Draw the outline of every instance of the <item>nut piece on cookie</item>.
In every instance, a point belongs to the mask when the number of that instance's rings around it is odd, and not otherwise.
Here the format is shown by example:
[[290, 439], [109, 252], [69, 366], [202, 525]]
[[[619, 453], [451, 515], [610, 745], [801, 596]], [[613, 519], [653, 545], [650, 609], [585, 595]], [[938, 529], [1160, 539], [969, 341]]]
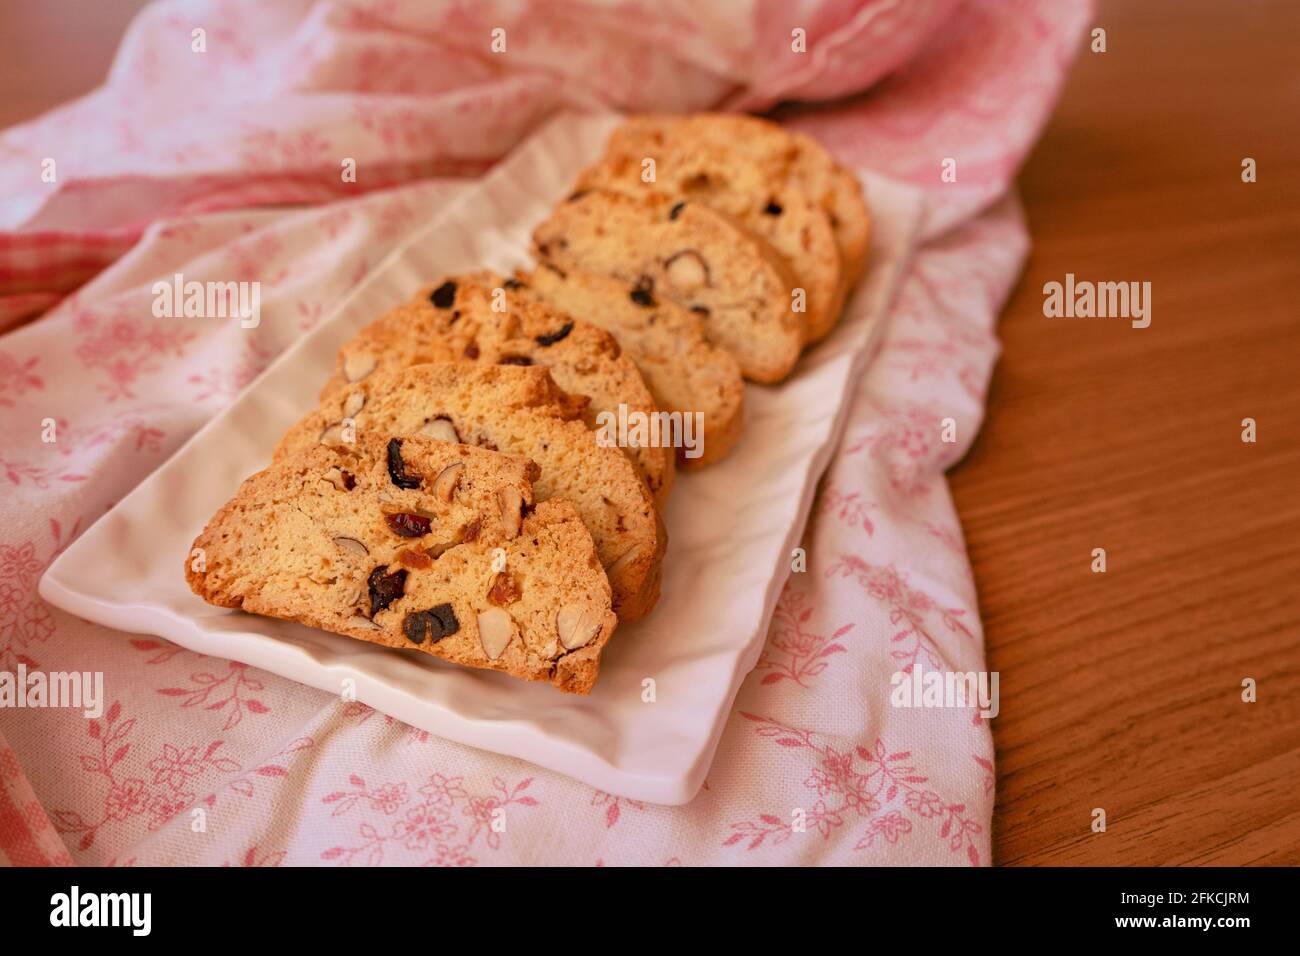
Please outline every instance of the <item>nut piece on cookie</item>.
[[[367, 375], [432, 362], [454, 362], [545, 367], [561, 390], [583, 400], [582, 416], [589, 428], [596, 428], [603, 415], [651, 419], [658, 411], [653, 397], [632, 357], [624, 353], [617, 340], [602, 328], [530, 297], [516, 295], [511, 281], [488, 271], [441, 279], [359, 331], [339, 352], [334, 374], [322, 393], [322, 398], [357, 381], [348, 369], [367, 368]], [[670, 446], [624, 447], [660, 507], [666, 503], [674, 480], [675, 454]], [[451, 425], [431, 422], [425, 433], [447, 437]]]
[[[313, 444], [247, 479], [193, 543], [207, 554], [205, 571], [185, 571], [192, 590], [211, 604], [298, 622], [387, 647], [418, 651], [463, 666], [501, 671], [523, 679], [549, 682], [567, 692], [588, 693], [598, 675], [600, 654], [616, 627], [609, 584], [597, 558], [593, 541], [573, 506], [559, 498], [536, 504], [533, 485], [540, 471], [531, 460], [410, 434], [404, 437], [367, 436], [350, 449]], [[572, 618], [574, 607], [583, 609], [578, 628], [557, 639], [556, 620]], [[452, 496], [445, 495], [448, 474], [457, 476]], [[513, 519], [502, 522], [502, 501], [513, 510]]]
[[[542, 469], [533, 486], [539, 502], [558, 496], [571, 502], [592, 535], [601, 564], [608, 570], [619, 620], [630, 621], [648, 614], [658, 598], [667, 535], [650, 492], [621, 448], [602, 446], [580, 418], [580, 405], [558, 387], [545, 367], [442, 362], [372, 373], [363, 380], [325, 395], [319, 408], [292, 427], [276, 447], [276, 461], [319, 444], [354, 393], [365, 394], [364, 406], [353, 421], [357, 437], [419, 434], [438, 421], [438, 431], [460, 442], [531, 459]], [[506, 518], [498, 501], [481, 516], [481, 530], [514, 528], [513, 518]], [[408, 469], [394, 471], [398, 482], [411, 480]], [[458, 500], [465, 482], [462, 478], [452, 500]], [[347, 448], [329, 438], [325, 447]], [[436, 486], [437, 474], [423, 477]]]
[[744, 387], [739, 367], [732, 355], [706, 341], [699, 315], [662, 298], [639, 295], [640, 289], [616, 279], [579, 272], [566, 272], [545, 262], [531, 273], [517, 273], [511, 282], [512, 292], [534, 297], [568, 313], [597, 324], [609, 331], [637, 364], [659, 408], [675, 418], [678, 467], [689, 469], [704, 467], [722, 459], [738, 441], [742, 428]]
[[[701, 150], [725, 149], [741, 155], [760, 169], [767, 180], [785, 184], [812, 198], [828, 215], [843, 266], [845, 286], [856, 286], [868, 257], [870, 234], [870, 217], [858, 179], [812, 137], [790, 131], [770, 121], [743, 114], [700, 113], [686, 116], [648, 114], [632, 117], [613, 132], [606, 149], [606, 157], [626, 155], [650, 156], [677, 143], [688, 143]], [[724, 191], [709, 183], [709, 191], [715, 196]]]
[[[602, 157], [579, 175], [577, 189], [608, 188], [634, 195], [649, 191], [699, 203], [729, 215], [767, 242], [782, 258], [806, 294], [806, 341], [820, 340], [836, 325], [846, 291], [842, 257], [829, 214], [801, 184], [791, 182], [785, 172], [770, 169], [730, 144], [703, 142], [693, 136], [675, 134], [676, 127], [669, 125], [654, 135], [632, 135], [624, 129], [613, 134]], [[704, 261], [691, 253], [677, 253], [666, 262], [669, 277], [677, 291], [687, 295], [708, 281]], [[641, 174], [646, 159], [654, 160], [656, 175], [647, 183]]]
[[582, 272], [619, 279], [632, 286], [632, 301], [649, 307], [661, 298], [698, 314], [709, 342], [732, 353], [746, 378], [765, 383], [778, 382], [791, 372], [805, 340], [806, 326], [801, 312], [796, 311], [799, 285], [784, 261], [768, 244], [727, 215], [702, 204], [656, 194], [631, 195], [606, 189], [591, 189], [562, 202], [532, 234], [539, 257], [565, 272]]

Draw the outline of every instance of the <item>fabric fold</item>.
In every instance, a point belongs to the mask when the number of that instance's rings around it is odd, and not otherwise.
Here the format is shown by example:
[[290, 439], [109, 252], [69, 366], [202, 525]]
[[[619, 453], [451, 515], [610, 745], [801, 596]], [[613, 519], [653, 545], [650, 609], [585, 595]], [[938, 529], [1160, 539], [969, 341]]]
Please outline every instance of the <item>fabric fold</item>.
[[[106, 87], [0, 138], [0, 333], [0, 501], [0, 669], [102, 670], [109, 700], [98, 720], [68, 710], [0, 709], [0, 850], [9, 863], [393, 864], [990, 864], [994, 756], [989, 726], [972, 708], [902, 707], [891, 701], [894, 675], [936, 669], [984, 672], [983, 637], [969, 561], [943, 474], [974, 441], [996, 353], [995, 321], [1029, 246], [1010, 182], [1048, 114], [1091, 8], [1087, 2], [830, 0], [797, 6], [754, 0], [715, 5], [570, 2], [559, 4], [197, 0], [148, 8], [128, 31]], [[703, 791], [685, 807], [657, 807], [603, 793], [548, 771], [432, 737], [368, 709], [250, 668], [85, 623], [42, 604], [35, 583], [53, 557], [322, 317], [383, 258], [560, 106], [594, 102], [637, 111], [769, 106], [793, 98], [815, 101], [777, 111], [793, 127], [817, 135], [852, 166], [921, 185], [927, 196], [926, 234], [894, 304], [885, 340], [853, 399], [843, 443], [825, 474], [804, 541], [809, 563], [782, 594], [762, 657], [742, 687]], [[218, 324], [186, 325], [150, 314], [151, 283], [178, 272], [195, 279], [257, 279], [263, 285], [262, 325], [237, 336]], [[197, 809], [221, 822], [200, 837], [189, 826]], [[793, 29], [807, 30], [807, 58], [789, 49]], [[356, 184], [334, 179], [345, 158], [356, 161]], [[505, 27], [505, 53], [491, 52], [494, 28]], [[940, 179], [944, 159], [956, 160], [956, 182]], [[56, 182], [40, 179], [45, 158], [56, 160]], [[207, 52], [192, 52], [193, 30], [202, 28]]]

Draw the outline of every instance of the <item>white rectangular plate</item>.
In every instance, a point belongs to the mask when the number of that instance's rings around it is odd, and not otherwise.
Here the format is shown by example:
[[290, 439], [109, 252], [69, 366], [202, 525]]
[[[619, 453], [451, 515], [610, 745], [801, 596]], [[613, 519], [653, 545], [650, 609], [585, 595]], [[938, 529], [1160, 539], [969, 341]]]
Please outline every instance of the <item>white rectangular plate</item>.
[[[46, 600], [80, 617], [121, 630], [159, 635], [197, 652], [237, 660], [336, 694], [351, 677], [359, 700], [418, 728], [481, 748], [520, 757], [622, 796], [663, 804], [687, 803], [702, 784], [740, 683], [757, 660], [820, 476], [837, 442], [848, 399], [879, 337], [885, 311], [909, 251], [921, 204], [910, 188], [871, 178], [864, 180], [874, 220], [871, 267], [834, 335], [804, 356], [794, 375], [779, 387], [747, 386], [744, 438], [722, 464], [680, 477], [664, 517], [670, 535], [660, 603], [648, 620], [619, 628], [604, 654], [599, 682], [590, 697], [567, 696], [549, 686], [444, 664], [422, 654], [399, 652], [294, 624], [211, 607], [190, 593], [182, 566], [194, 537], [246, 476], [266, 466], [278, 437], [314, 404], [339, 346], [363, 325], [441, 274], [492, 267], [504, 273], [528, 262], [529, 232], [565, 194], [579, 169], [596, 157], [617, 117], [564, 115], [549, 124], [366, 279], [325, 322], [289, 349], [228, 407], [64, 552], [43, 576], [39, 591]], [[643, 679], [656, 680], [656, 703], [642, 703]]]

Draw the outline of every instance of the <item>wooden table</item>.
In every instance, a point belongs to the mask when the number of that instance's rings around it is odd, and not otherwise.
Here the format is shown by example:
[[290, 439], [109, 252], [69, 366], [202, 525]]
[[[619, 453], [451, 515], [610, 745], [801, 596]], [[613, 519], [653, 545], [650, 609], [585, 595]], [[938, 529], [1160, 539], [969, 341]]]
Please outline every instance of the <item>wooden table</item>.
[[[1300, 440], [1300, 296], [1300, 86], [1294, 66], [1300, 11], [1298, 3], [1197, 0], [1115, 0], [1103, 3], [1095, 23], [1108, 29], [1108, 53], [1082, 53], [1059, 108], [1020, 180], [1035, 245], [1025, 275], [1001, 322], [1004, 354], [994, 380], [983, 434], [951, 478], [978, 579], [991, 668], [1001, 672], [1002, 710], [994, 725], [999, 769], [994, 860], [1004, 864], [1298, 864], [1300, 859]], [[122, 30], [141, 1], [5, 0], [0, 28], [0, 126], [29, 117], [100, 82]], [[1151, 281], [1153, 325], [1140, 331], [1119, 320], [1046, 319], [1041, 286], [1068, 273], [1093, 281]], [[1239, 164], [1248, 155], [1258, 162], [1258, 183], [1242, 184]], [[1257, 419], [1259, 442], [1242, 444], [1240, 421]], [[1245, 676], [1258, 680], [1258, 703], [1239, 699]], [[1106, 548], [1108, 572], [1091, 573], [1091, 551]], [[1089, 829], [1096, 806], [1107, 810], [1107, 833]]]
[[148, 0], [0, 0], [0, 111], [0, 130], [32, 118], [58, 105], [101, 86], [126, 27]]
[[[1081, 52], [1059, 107], [1019, 180], [1033, 238], [1032, 257], [999, 325], [1004, 351], [993, 381], [984, 431], [951, 480], [977, 579], [991, 668], [1001, 673], [1001, 713], [993, 722], [999, 772], [993, 855], [1000, 864], [1300, 864], [1300, 298], [1300, 83], [1296, 70], [1300, 4], [1116, 0], [1102, 4], [1095, 22], [1107, 30], [1108, 53]], [[1069, 272], [1080, 279], [1152, 282], [1152, 325], [1136, 330], [1125, 320], [1044, 318], [1042, 285]], [[1258, 703], [1241, 702], [1241, 680], [1258, 681]], [[1245, 417], [1258, 420], [1258, 443], [1240, 441]], [[1107, 549], [1107, 573], [1090, 571], [1092, 549]], [[1258, 182], [1241, 182], [1242, 158], [1257, 160]], [[1108, 814], [1105, 834], [1089, 829], [1097, 806]]]

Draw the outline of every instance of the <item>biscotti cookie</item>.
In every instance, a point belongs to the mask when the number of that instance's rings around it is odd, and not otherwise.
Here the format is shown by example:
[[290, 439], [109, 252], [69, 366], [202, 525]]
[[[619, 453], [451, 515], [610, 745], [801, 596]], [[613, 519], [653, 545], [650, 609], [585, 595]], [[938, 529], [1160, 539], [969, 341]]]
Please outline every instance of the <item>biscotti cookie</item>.
[[[340, 349], [334, 373], [322, 395], [372, 373], [428, 363], [464, 361], [492, 365], [544, 365], [562, 390], [591, 399], [583, 417], [591, 429], [610, 422], [650, 420], [658, 413], [655, 403], [634, 361], [607, 331], [526, 297], [509, 295], [504, 278], [485, 272], [442, 279], [364, 328]], [[675, 455], [671, 447], [645, 445], [641, 447], [623, 446], [661, 508], [666, 502], [673, 483]]]
[[531, 458], [541, 467], [541, 475], [533, 484], [539, 502], [556, 496], [571, 501], [591, 534], [613, 590], [615, 611], [624, 622], [646, 615], [658, 599], [666, 534], [649, 491], [622, 450], [600, 445], [543, 367], [441, 363], [373, 373], [324, 397], [318, 409], [291, 427], [276, 448], [277, 460], [317, 445], [344, 446], [368, 435], [401, 436], [419, 434]]
[[841, 253], [847, 286], [852, 287], [860, 277], [868, 254], [870, 219], [858, 179], [833, 158], [827, 149], [807, 135], [789, 132], [773, 122], [742, 114], [701, 113], [687, 116], [644, 115], [631, 118], [612, 134], [609, 149], [629, 152], [674, 140], [724, 146], [741, 153], [760, 164], [773, 177], [799, 187], [827, 211]]
[[568, 198], [532, 234], [540, 256], [563, 270], [610, 276], [633, 284], [644, 299], [653, 302], [662, 297], [700, 315], [708, 340], [732, 353], [746, 377], [769, 384], [787, 376], [797, 360], [806, 333], [801, 313], [793, 311], [795, 281], [776, 252], [729, 216], [701, 204], [653, 194], [636, 196], [595, 188]]
[[[670, 134], [662, 137], [613, 137], [602, 157], [579, 176], [576, 189], [604, 187], [634, 194], [646, 190], [698, 202], [734, 216], [783, 256], [807, 298], [804, 304], [808, 342], [821, 340], [837, 322], [845, 290], [841, 253], [827, 212], [802, 189], [727, 146]], [[654, 176], [646, 177], [646, 161], [654, 162]]]
[[557, 499], [534, 506], [531, 482], [539, 471], [532, 461], [424, 437], [374, 438], [346, 450], [317, 445], [250, 477], [195, 540], [185, 571], [192, 590], [210, 603], [301, 623], [389, 647], [417, 650], [460, 665], [497, 670], [528, 680], [547, 681], [568, 692], [588, 693], [597, 676], [600, 653], [616, 626], [610, 589], [587, 530], [570, 503]]
[[[636, 287], [616, 279], [577, 272], [567, 273], [546, 262], [531, 273], [518, 273], [509, 284], [513, 291], [540, 299], [567, 313], [586, 319], [608, 330], [636, 362], [660, 410], [679, 417], [678, 465], [687, 469], [703, 467], [722, 459], [739, 439], [742, 425], [743, 383], [739, 367], [732, 355], [706, 341], [699, 316], [661, 298], [657, 299], [641, 294]], [[702, 417], [703, 427], [691, 432], [689, 423], [697, 412]]]

